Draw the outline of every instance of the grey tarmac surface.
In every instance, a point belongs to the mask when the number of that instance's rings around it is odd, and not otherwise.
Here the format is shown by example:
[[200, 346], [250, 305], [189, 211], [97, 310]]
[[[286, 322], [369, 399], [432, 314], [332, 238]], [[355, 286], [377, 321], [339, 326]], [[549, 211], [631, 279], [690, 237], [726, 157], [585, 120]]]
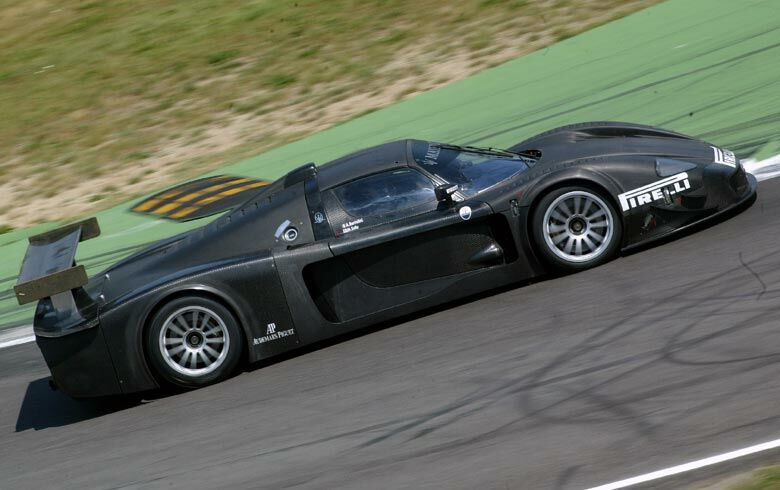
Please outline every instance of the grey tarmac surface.
[[[553, 279], [480, 298], [248, 371], [227, 382], [198, 391], [159, 398], [137, 405], [119, 401], [74, 401], [46, 387], [47, 371], [34, 343], [0, 350], [0, 488], [316, 488], [579, 489], [615, 481], [780, 437], [780, 179], [760, 183], [758, 201], [748, 210], [724, 222], [584, 273]], [[725, 470], [714, 468], [696, 477], [704, 480]], [[683, 483], [658, 482], [657, 488], [678, 488]], [[780, 457], [778, 453], [761, 455], [765, 462]]]

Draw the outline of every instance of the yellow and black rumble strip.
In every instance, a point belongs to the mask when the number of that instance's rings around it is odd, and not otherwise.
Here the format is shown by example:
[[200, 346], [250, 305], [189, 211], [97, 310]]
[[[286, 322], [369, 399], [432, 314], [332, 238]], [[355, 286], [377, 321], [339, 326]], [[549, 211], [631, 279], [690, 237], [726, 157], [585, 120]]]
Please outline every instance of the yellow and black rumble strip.
[[242, 203], [261, 188], [269, 184], [269, 182], [242, 177], [223, 175], [217, 175], [184, 183], [156, 194], [136, 204], [130, 211], [176, 221], [188, 221], [213, 215], [230, 209]]

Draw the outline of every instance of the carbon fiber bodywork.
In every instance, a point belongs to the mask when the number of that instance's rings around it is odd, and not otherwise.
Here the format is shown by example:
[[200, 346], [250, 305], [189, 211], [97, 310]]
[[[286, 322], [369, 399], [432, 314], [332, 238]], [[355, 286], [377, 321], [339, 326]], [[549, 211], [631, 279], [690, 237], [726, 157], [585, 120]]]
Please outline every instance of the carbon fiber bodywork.
[[157, 310], [169, 300], [184, 295], [205, 295], [222, 303], [236, 314], [245, 334], [248, 361], [253, 362], [360, 328], [483, 291], [543, 275], [548, 272], [535, 253], [528, 226], [535, 204], [548, 192], [561, 186], [578, 185], [593, 188], [609, 199], [623, 219], [622, 249], [644, 244], [744, 204], [755, 195], [756, 181], [711, 144], [661, 129], [623, 123], [586, 123], [553, 130], [513, 146], [510, 151], [535, 156], [528, 169], [466, 200], [442, 203], [418, 213], [387, 214], [377, 219], [350, 215], [340, 204], [332, 189], [361, 177], [385, 171], [412, 168], [429, 177], [437, 186], [448, 183], [415, 156], [433, 143], [408, 139], [364, 150], [322, 166], [306, 165], [263, 189], [241, 207], [203, 227], [156, 244], [108, 269], [74, 292], [82, 323], [62, 322], [49, 298], [40, 300], [34, 324], [39, 345], [58, 385], [73, 396], [94, 396], [145, 391], [158, 386], [143, 349], [145, 330]]

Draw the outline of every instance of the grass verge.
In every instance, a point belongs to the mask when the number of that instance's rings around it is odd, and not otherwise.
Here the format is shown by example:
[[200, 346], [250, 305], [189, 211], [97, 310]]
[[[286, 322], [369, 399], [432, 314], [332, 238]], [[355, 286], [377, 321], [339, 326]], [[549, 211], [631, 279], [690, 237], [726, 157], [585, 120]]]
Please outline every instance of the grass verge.
[[18, 228], [35, 223], [67, 218], [114, 204], [306, 135], [548, 45], [660, 1], [656, 0], [468, 0], [444, 2], [437, 0], [185, 0], [158, 2], [71, 0], [0, 1], [0, 164], [0, 222]]
[[771, 466], [769, 467], [761, 468], [753, 472], [753, 474], [746, 480], [730, 487], [729, 490], [780, 490], [780, 466]]

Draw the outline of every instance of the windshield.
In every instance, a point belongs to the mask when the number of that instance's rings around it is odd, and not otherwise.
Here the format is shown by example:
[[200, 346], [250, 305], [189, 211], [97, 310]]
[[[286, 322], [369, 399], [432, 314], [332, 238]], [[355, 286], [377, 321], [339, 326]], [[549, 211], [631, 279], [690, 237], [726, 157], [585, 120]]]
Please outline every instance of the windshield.
[[425, 169], [452, 184], [458, 184], [460, 193], [466, 198], [470, 198], [509, 178], [529, 169], [535, 162], [531, 159], [498, 150], [467, 148], [433, 143], [417, 142], [413, 148], [413, 155], [416, 162]]

